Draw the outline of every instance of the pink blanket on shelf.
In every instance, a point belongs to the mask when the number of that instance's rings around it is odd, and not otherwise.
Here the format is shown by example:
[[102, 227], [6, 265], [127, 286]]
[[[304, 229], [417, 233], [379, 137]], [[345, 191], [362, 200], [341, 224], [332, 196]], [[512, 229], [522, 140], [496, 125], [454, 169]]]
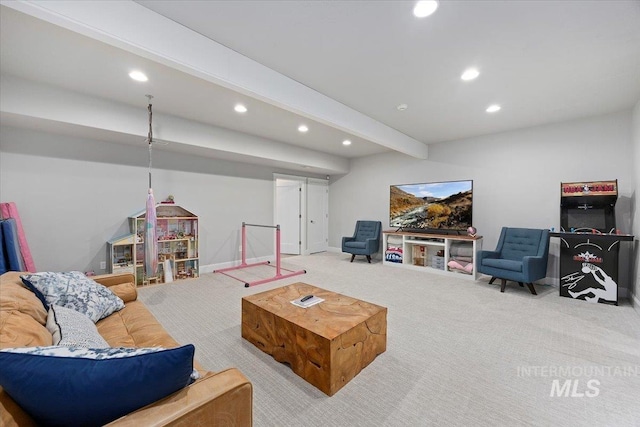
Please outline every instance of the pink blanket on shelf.
[[473, 272], [473, 263], [469, 262], [455, 260], [451, 260], [450, 262], [449, 260], [448, 266], [452, 269], [456, 270], [470, 274]]
[[0, 211], [2, 218], [7, 219], [14, 218], [16, 223], [18, 234], [18, 240], [22, 257], [27, 271], [32, 272], [36, 272], [35, 266], [21, 222], [17, 207], [14, 202], [8, 202], [6, 203], [0, 203]]

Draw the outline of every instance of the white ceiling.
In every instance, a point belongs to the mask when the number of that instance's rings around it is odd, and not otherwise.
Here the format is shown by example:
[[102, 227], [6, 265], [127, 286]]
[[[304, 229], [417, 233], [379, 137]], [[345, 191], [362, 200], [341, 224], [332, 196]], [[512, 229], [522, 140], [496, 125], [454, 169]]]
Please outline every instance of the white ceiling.
[[[2, 1], [0, 37], [0, 69], [3, 76], [13, 76], [144, 111], [146, 92], [154, 95], [154, 113], [258, 136], [270, 143], [302, 148], [300, 157], [317, 152], [344, 159], [395, 150], [407, 153], [406, 144], [430, 144], [629, 109], [640, 99], [640, 1], [442, 1], [436, 14], [419, 20], [410, 13], [415, 2], [395, 1], [175, 1], [140, 0], [133, 10], [142, 14], [152, 11], [168, 19], [152, 28], [158, 38], [173, 31], [168, 24], [181, 25], [279, 73], [282, 82], [298, 82], [302, 101], [295, 104], [287, 85], [270, 84], [282, 92], [268, 89], [268, 84], [281, 82], [265, 71], [247, 84], [217, 80], [195, 61], [162, 60], [158, 51], [132, 42], [125, 26], [144, 27], [144, 22], [127, 22], [127, 16], [104, 16], [102, 20], [118, 20], [122, 33], [97, 28], [93, 33], [87, 10], [99, 7], [88, 2], [68, 2], [64, 7], [35, 1], [28, 5]], [[145, 85], [131, 81], [126, 73], [133, 68], [143, 69], [151, 78]], [[464, 68], [475, 65], [481, 73], [477, 80], [463, 83], [459, 77]], [[231, 109], [237, 101], [248, 105], [249, 113], [240, 116]], [[484, 109], [491, 103], [501, 103], [502, 111], [488, 115]], [[190, 52], [190, 46], [182, 46], [185, 55], [215, 57], [208, 52]], [[3, 122], [16, 111], [2, 102]], [[304, 121], [311, 129], [304, 136], [295, 129]], [[316, 172], [337, 172], [341, 168], [317, 167]], [[341, 140], [349, 138], [354, 144], [343, 148]], [[395, 109], [401, 102], [408, 105], [406, 112]], [[325, 115], [327, 108], [342, 114]], [[188, 146], [190, 141], [172, 141]], [[290, 159], [281, 166], [292, 167]]]
[[[435, 15], [417, 20], [411, 13], [415, 1], [156, 1], [140, 0], [141, 4], [226, 46], [425, 143], [434, 143], [610, 112], [632, 107], [640, 98], [640, 1], [442, 1]], [[476, 81], [465, 83], [458, 78], [468, 66], [476, 66], [482, 74]], [[486, 116], [485, 107], [497, 102], [504, 107], [498, 115]], [[394, 107], [404, 102], [410, 107], [401, 113]]]

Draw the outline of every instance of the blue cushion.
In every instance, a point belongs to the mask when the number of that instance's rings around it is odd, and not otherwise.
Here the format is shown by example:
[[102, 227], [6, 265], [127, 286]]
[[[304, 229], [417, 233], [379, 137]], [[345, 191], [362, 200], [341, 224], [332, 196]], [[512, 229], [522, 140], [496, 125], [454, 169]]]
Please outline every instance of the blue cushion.
[[0, 275], [5, 273], [5, 272], [9, 271], [8, 266], [8, 260], [6, 257], [5, 252], [6, 252], [4, 248], [5, 244], [4, 231], [3, 233], [2, 221], [0, 221]]
[[6, 259], [5, 269], [8, 271], [24, 271], [26, 270], [19, 243], [19, 235], [16, 220], [12, 218], [0, 221], [0, 226], [3, 233], [2, 240], [2, 244], [4, 244], [3, 252]]
[[519, 260], [526, 256], [534, 256], [538, 255], [540, 245], [543, 244], [542, 234], [543, 230], [533, 229], [527, 229], [509, 228], [505, 233], [503, 246], [501, 252], [501, 257], [506, 259]]
[[71, 425], [94, 426], [103, 425], [162, 398], [190, 384], [193, 367], [194, 345], [186, 345], [181, 347], [170, 349], [151, 348], [145, 349], [125, 349], [121, 348], [85, 349], [56, 346], [6, 349], [0, 351], [0, 386], [40, 425], [65, 426]]
[[124, 302], [110, 290], [106, 287], [85, 276], [82, 272], [75, 271], [61, 273], [45, 272], [22, 275], [21, 278], [24, 284], [38, 296], [48, 311], [49, 305], [57, 305], [73, 309], [88, 316], [94, 323], [118, 310], [124, 308]]
[[357, 221], [355, 237], [356, 240], [361, 241], [372, 238], [376, 238], [379, 236], [380, 222], [374, 221]]
[[482, 266], [492, 267], [504, 270], [514, 271], [518, 272], [522, 272], [523, 268], [523, 264], [522, 261], [517, 261], [505, 259], [486, 258], [482, 260]]
[[366, 242], [358, 241], [349, 241], [351, 242], [346, 242], [344, 245], [345, 247], [350, 248], [365, 249], [366, 247]]

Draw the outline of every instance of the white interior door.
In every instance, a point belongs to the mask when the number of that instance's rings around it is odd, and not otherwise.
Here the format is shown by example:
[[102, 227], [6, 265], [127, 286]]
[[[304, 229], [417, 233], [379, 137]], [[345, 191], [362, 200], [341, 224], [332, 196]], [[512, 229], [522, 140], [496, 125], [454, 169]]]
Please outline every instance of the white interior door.
[[308, 252], [313, 253], [322, 252], [328, 250], [328, 182], [323, 180], [308, 179], [307, 184], [307, 234]]
[[300, 238], [301, 222], [301, 194], [302, 184], [300, 181], [281, 179], [276, 179], [276, 224], [280, 224], [281, 236], [281, 253], [299, 255], [301, 252], [301, 242]]

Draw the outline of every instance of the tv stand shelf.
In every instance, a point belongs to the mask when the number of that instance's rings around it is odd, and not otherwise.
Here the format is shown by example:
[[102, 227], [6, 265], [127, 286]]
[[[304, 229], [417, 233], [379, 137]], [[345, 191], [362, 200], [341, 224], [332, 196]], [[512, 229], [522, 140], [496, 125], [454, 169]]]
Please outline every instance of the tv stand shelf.
[[[383, 232], [383, 264], [446, 275], [454, 275], [471, 280], [476, 280], [478, 275], [477, 268], [477, 253], [482, 247], [482, 236], [455, 235], [409, 232], [388, 230]], [[451, 269], [448, 265], [453, 258], [451, 253], [452, 244], [458, 245], [466, 242], [469, 246], [465, 252], [469, 253], [473, 267], [469, 275], [456, 269]], [[394, 253], [395, 257], [390, 257], [393, 261], [387, 258], [387, 252]], [[437, 253], [441, 252], [441, 256]]]

